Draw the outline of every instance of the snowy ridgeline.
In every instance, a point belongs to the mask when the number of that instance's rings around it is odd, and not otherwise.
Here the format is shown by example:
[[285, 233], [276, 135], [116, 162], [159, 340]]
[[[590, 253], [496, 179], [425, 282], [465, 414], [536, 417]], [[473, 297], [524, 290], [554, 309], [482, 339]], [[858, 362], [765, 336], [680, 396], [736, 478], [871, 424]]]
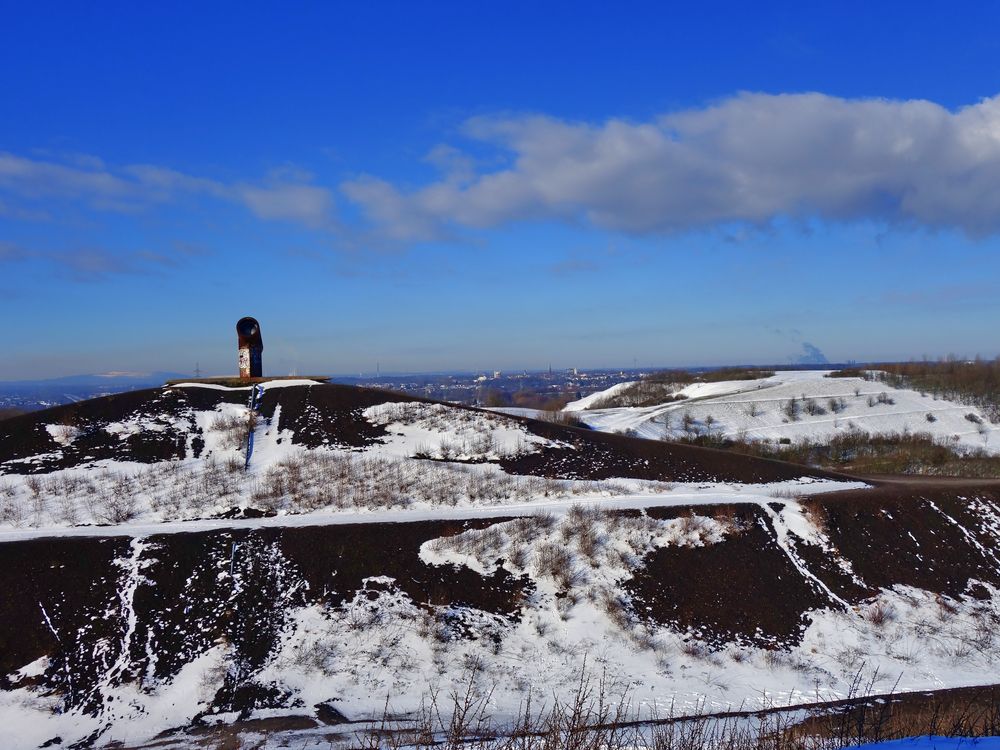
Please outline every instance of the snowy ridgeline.
[[[43, 597], [38, 602], [55, 650], [8, 674], [9, 689], [0, 693], [0, 714], [9, 747], [34, 747], [58, 734], [66, 744], [88, 737], [138, 743], [198, 718], [209, 725], [247, 718], [312, 715], [328, 707], [353, 720], [380, 717], [387, 706], [393, 715], [414, 715], [436, 693], [446, 700], [452, 689], [467, 687], [497, 725], [516, 718], [531, 694], [539, 707], [573, 699], [583, 674], [613, 697], [627, 696], [638, 718], [791, 705], [844, 698], [859, 678], [876, 693], [980, 684], [994, 679], [1000, 655], [1000, 590], [980, 582], [978, 598], [949, 596], [902, 584], [847, 601], [829, 583], [841, 577], [866, 588], [850, 559], [838, 555], [823, 522], [796, 502], [753, 507], [717, 507], [676, 516], [611, 512], [581, 507], [491, 523], [442, 536], [443, 527], [427, 528], [401, 558], [393, 541], [404, 530], [380, 529], [384, 548], [360, 550], [375, 537], [337, 534], [335, 526], [267, 535], [179, 535], [121, 542], [109, 568], [95, 571], [116, 579], [104, 603], [93, 606], [114, 629], [96, 633], [86, 613], [74, 613]], [[724, 580], [709, 580], [709, 590], [731, 601], [703, 626], [682, 625], [685, 607], [705, 607], [707, 602], [680, 598], [666, 619], [657, 586], [701, 583], [667, 580], [710, 571], [740, 577], [739, 565], [718, 570], [719, 559], [741, 559], [751, 548], [762, 579], [781, 588], [732, 592]], [[983, 500], [975, 513], [1000, 530], [1000, 508]], [[177, 599], [155, 605], [158, 590], [185, 581]], [[792, 616], [784, 634], [769, 612]], [[771, 551], [754, 548], [756, 538], [773, 539]], [[829, 566], [816, 566], [818, 550], [829, 556]], [[809, 592], [805, 603], [790, 604], [800, 590]], [[196, 543], [195, 568], [185, 567]], [[756, 630], [740, 621], [759, 620]], [[381, 565], [385, 574], [365, 574]], [[964, 529], [975, 540], [979, 529]]]
[[[44, 424], [55, 449], [0, 464], [0, 527], [12, 529], [0, 538], [15, 539], [67, 528], [78, 534], [97, 533], [92, 524], [124, 527], [200, 519], [249, 508], [270, 517], [309, 514], [338, 522], [362, 520], [376, 512], [382, 520], [474, 515], [477, 508], [521, 514], [543, 506], [581, 501], [612, 503], [621, 507], [708, 502], [755, 502], [790, 494], [805, 494], [865, 486], [860, 483], [823, 481], [806, 478], [765, 484], [665, 482], [614, 477], [600, 480], [556, 479], [513, 473], [504, 466], [549, 447], [585, 454], [574, 444], [533, 434], [522, 421], [505, 415], [422, 402], [386, 403], [359, 409], [355, 418], [385, 433], [361, 447], [338, 442], [336, 429], [323, 436], [321, 445], [310, 447], [296, 441], [294, 430], [284, 427], [280, 402], [268, 418], [252, 412], [247, 405], [224, 401], [192, 413], [139, 412], [126, 419], [90, 427], [86, 438], [92, 442], [96, 431], [105, 440], [125, 446], [132, 437], [163, 435], [181, 443], [181, 458], [143, 463], [121, 459], [82, 459], [77, 466], [47, 470], [85, 434], [78, 425]], [[251, 461], [246, 465], [248, 433], [252, 428], [254, 440]], [[302, 385], [295, 380], [267, 384], [271, 389]], [[212, 391], [239, 391], [208, 385]]]
[[641, 407], [623, 405], [604, 409], [601, 405], [623, 399], [632, 383], [623, 383], [566, 405], [565, 409], [594, 429], [632, 434], [651, 439], [708, 433], [729, 437], [771, 441], [808, 439], [823, 442], [840, 433], [858, 429], [872, 434], [924, 432], [960, 450], [981, 449], [994, 454], [1000, 453], [1000, 426], [992, 425], [980, 409], [906, 389], [893, 388], [885, 384], [854, 377], [844, 378], [825, 377], [830, 371], [780, 371], [765, 379], [660, 386], [663, 404]]

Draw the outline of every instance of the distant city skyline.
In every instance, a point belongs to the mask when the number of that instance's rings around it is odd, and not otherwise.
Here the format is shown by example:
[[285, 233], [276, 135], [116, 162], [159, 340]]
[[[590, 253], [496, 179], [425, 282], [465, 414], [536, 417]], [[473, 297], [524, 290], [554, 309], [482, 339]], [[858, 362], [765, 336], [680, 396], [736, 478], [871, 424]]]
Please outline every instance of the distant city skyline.
[[221, 4], [6, 4], [0, 26], [0, 88], [0, 381], [115, 371], [234, 371], [235, 320], [250, 314], [262, 322], [265, 371], [277, 374], [404, 372], [624, 367], [633, 362], [666, 367], [895, 360], [1000, 354], [1000, 84], [998, 78], [1000, 6], [928, 7], [902, 3], [716, 4], [703, 10], [652, 3], [361, 4]]

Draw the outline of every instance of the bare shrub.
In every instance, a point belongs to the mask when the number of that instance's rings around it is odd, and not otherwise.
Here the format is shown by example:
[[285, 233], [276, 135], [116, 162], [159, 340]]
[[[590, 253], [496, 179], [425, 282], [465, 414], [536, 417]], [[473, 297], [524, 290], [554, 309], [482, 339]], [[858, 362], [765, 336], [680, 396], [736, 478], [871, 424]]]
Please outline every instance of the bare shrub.
[[56, 499], [58, 507], [58, 520], [68, 525], [75, 525], [79, 520], [79, 513], [78, 506], [74, 497], [69, 494], [59, 494]]
[[815, 399], [809, 398], [804, 400], [803, 405], [804, 410], [811, 416], [817, 416], [826, 414], [826, 411]]
[[707, 646], [702, 642], [694, 640], [689, 640], [684, 642], [682, 649], [683, 653], [693, 658], [700, 659], [706, 658], [710, 652]]
[[562, 590], [567, 590], [581, 584], [585, 579], [584, 573], [576, 568], [573, 554], [564, 547], [553, 543], [544, 543], [537, 548], [536, 555], [536, 566], [539, 574], [550, 577]]
[[947, 620], [955, 617], [958, 613], [958, 609], [954, 602], [944, 595], [939, 594], [934, 598], [938, 609], [938, 617], [942, 620]]
[[892, 607], [884, 602], [880, 601], [876, 601], [867, 607], [863, 613], [864, 619], [876, 627], [881, 628], [894, 620], [896, 616]]
[[295, 647], [292, 653], [289, 666], [303, 672], [315, 671], [325, 675], [334, 675], [338, 665], [338, 659], [341, 655], [339, 644], [331, 640], [325, 639], [319, 639], [305, 644], [300, 644]]
[[680, 517], [680, 530], [685, 535], [700, 535], [706, 531], [707, 525], [707, 519], [692, 512]]
[[769, 496], [776, 499], [785, 499], [796, 500], [801, 497], [801, 493], [793, 489], [785, 488], [777, 488], [767, 492]]
[[247, 410], [245, 415], [221, 414], [214, 418], [209, 427], [210, 432], [219, 433], [219, 446], [224, 449], [240, 449], [245, 447], [249, 432], [255, 427], [256, 419], [255, 413]]
[[795, 397], [793, 397], [785, 403], [782, 409], [783, 412], [788, 419], [792, 421], [796, 421], [800, 418], [801, 410], [801, 405]]
[[779, 668], [788, 664], [789, 660], [788, 654], [782, 651], [775, 649], [770, 649], [763, 652], [763, 659], [764, 663], [768, 668], [773, 669]]
[[731, 505], [726, 505], [718, 508], [714, 511], [712, 517], [715, 522], [727, 533], [737, 532], [741, 530], [740, 523], [738, 519], [737, 509]]
[[16, 494], [12, 495], [2, 494], [0, 497], [0, 523], [7, 524], [17, 527], [22, 526], [25, 520], [25, 513], [22, 501]]
[[114, 475], [108, 474], [100, 478], [96, 492], [87, 495], [90, 514], [98, 523], [113, 524], [124, 523], [134, 519], [138, 514], [138, 500], [134, 493], [133, 482], [128, 476], [121, 474]]
[[600, 608], [619, 629], [628, 630], [633, 626], [633, 620], [629, 608], [628, 601], [621, 595], [607, 589], [603, 589], [599, 595], [598, 603]]
[[43, 484], [41, 478], [36, 475], [29, 475], [25, 480], [25, 485], [29, 492], [32, 498], [36, 498], [40, 497], [43, 489]]

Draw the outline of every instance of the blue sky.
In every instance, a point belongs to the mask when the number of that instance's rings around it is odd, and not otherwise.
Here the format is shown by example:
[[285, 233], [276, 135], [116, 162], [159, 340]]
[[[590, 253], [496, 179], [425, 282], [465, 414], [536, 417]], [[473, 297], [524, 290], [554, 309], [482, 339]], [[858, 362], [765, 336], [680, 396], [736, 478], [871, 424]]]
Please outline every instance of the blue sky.
[[3, 3], [0, 27], [0, 380], [113, 370], [232, 371], [235, 320], [248, 313], [262, 320], [266, 370], [273, 374], [409, 370], [680, 365], [794, 361], [814, 345], [834, 361], [998, 353], [1000, 298], [1000, 4], [718, 3], [672, 8], [662, 3], [99, 3]]

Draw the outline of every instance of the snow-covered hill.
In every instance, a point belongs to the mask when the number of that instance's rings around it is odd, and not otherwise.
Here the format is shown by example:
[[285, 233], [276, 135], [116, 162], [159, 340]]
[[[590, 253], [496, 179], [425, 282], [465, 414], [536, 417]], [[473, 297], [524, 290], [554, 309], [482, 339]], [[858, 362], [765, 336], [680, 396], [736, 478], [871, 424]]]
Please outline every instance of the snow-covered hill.
[[107, 533], [107, 526], [129, 526], [245, 516], [335, 516], [334, 521], [434, 517], [497, 513], [496, 508], [533, 507], [584, 500], [616, 502], [620, 507], [688, 503], [698, 497], [769, 497], [775, 491], [838, 489], [858, 485], [822, 473], [768, 461], [732, 460], [717, 452], [681, 446], [657, 446], [510, 416], [372, 391], [301, 381], [273, 381], [256, 390], [190, 384], [105, 398], [8, 420], [0, 437], [0, 538], [15, 539], [65, 528], [76, 534]]
[[530, 695], [538, 704], [569, 700], [587, 674], [614, 695], [627, 695], [640, 716], [804, 703], [844, 697], [862, 674], [878, 690], [970, 685], [993, 681], [1000, 653], [1000, 484], [869, 484], [784, 463], [573, 428], [363, 389], [287, 381], [252, 390], [191, 385], [116, 396], [7, 420], [0, 444], [0, 718], [6, 748], [147, 742], [163, 731], [185, 740], [208, 726], [258, 719], [317, 729], [328, 744], [338, 722], [380, 717], [387, 707], [403, 723], [431, 699], [465, 685], [496, 723], [514, 719]]
[[763, 379], [677, 385], [672, 394], [682, 399], [647, 407], [592, 408], [624, 391], [630, 384], [620, 384], [567, 405], [565, 409], [596, 430], [633, 434], [645, 438], [679, 437], [690, 431], [710, 432], [730, 437], [777, 441], [807, 438], [821, 442], [840, 432], [856, 429], [871, 433], [926, 432], [959, 448], [981, 449], [1000, 454], [1000, 426], [991, 424], [979, 409], [908, 389], [893, 388], [882, 383], [856, 378], [825, 377], [830, 371], [781, 371]]

